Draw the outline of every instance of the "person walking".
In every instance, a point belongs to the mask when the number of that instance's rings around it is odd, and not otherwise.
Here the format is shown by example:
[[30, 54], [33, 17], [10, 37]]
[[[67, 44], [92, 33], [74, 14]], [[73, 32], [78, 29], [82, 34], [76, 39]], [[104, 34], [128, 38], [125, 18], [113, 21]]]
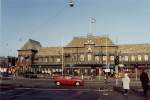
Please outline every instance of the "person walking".
[[144, 96], [147, 96], [148, 86], [149, 80], [148, 73], [147, 75], [146, 70], [142, 70], [142, 72], [140, 76], [140, 80], [142, 85]]
[[129, 78], [127, 73], [125, 73], [123, 78], [122, 79], [122, 83], [124, 91], [124, 95], [127, 95], [128, 93], [129, 88], [130, 90], [130, 78]]

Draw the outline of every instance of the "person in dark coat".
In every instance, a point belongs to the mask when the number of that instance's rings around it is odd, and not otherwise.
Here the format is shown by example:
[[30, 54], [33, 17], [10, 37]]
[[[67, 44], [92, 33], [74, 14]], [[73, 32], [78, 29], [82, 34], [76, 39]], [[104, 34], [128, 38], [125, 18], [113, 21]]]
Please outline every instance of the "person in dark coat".
[[148, 87], [149, 79], [148, 75], [145, 70], [142, 70], [142, 72], [140, 76], [140, 80], [142, 85], [144, 95], [147, 96]]

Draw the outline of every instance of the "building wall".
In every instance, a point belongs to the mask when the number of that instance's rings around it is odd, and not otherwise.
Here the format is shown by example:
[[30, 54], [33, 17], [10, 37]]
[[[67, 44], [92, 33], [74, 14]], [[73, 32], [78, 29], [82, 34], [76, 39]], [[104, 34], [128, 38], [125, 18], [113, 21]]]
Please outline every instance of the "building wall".
[[[143, 52], [123, 52], [127, 50], [124, 49], [120, 50], [120, 46], [114, 45], [115, 44], [103, 45], [96, 45], [93, 41], [92, 43], [88, 42], [90, 43], [85, 43], [84, 45], [76, 47], [67, 46], [62, 48], [57, 48], [60, 50], [56, 50], [56, 48], [45, 48], [43, 49], [47, 52], [44, 54], [44, 51], [41, 56], [38, 50], [18, 50], [18, 59], [19, 66], [29, 66], [32, 68], [33, 66], [35, 70], [38, 69], [38, 71], [42, 69], [42, 71], [48, 70], [52, 72], [55, 70], [61, 71], [63, 65], [65, 70], [66, 68], [66, 72], [70, 67], [70, 69], [74, 69], [79, 71], [83, 73], [83, 72], [87, 72], [89, 73], [94, 71], [97, 72], [97, 70], [105, 68], [107, 63], [108, 64], [113, 65], [112, 69], [115, 69], [114, 66], [115, 59], [118, 54], [119, 58], [119, 63], [124, 65], [124, 70], [132, 70], [132, 71], [136, 68], [143, 69], [141, 68], [145, 68], [150, 69], [150, 52], [143, 50]], [[25, 59], [26, 56], [30, 57], [28, 58], [30, 59]], [[55, 51], [51, 51], [54, 49], [55, 49]]]

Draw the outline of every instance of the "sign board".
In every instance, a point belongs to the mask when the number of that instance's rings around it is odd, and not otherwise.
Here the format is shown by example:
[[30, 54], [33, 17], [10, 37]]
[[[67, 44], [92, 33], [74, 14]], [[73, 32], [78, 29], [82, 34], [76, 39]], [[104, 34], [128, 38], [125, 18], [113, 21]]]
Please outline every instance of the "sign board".
[[119, 64], [119, 67], [124, 67], [124, 65], [123, 64]]
[[105, 72], [110, 72], [110, 69], [105, 69]]

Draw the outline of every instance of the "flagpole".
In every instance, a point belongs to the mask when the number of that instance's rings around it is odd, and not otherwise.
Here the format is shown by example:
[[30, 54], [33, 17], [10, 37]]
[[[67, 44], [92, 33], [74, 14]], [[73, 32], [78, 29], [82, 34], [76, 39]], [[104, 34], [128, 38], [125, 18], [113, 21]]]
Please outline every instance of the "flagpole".
[[92, 21], [91, 23], [92, 19], [90, 16], [89, 21], [89, 34], [93, 33], [92, 32]]
[[61, 41], [62, 49], [62, 77], [64, 73], [63, 74], [64, 69], [64, 65], [63, 67], [64, 63], [64, 57], [63, 56], [64, 52], [63, 41], [63, 37]]
[[108, 36], [108, 34], [106, 34], [106, 65], [108, 65], [108, 50], [107, 46], [108, 48], [108, 42], [107, 44], [108, 40], [107, 42]]

